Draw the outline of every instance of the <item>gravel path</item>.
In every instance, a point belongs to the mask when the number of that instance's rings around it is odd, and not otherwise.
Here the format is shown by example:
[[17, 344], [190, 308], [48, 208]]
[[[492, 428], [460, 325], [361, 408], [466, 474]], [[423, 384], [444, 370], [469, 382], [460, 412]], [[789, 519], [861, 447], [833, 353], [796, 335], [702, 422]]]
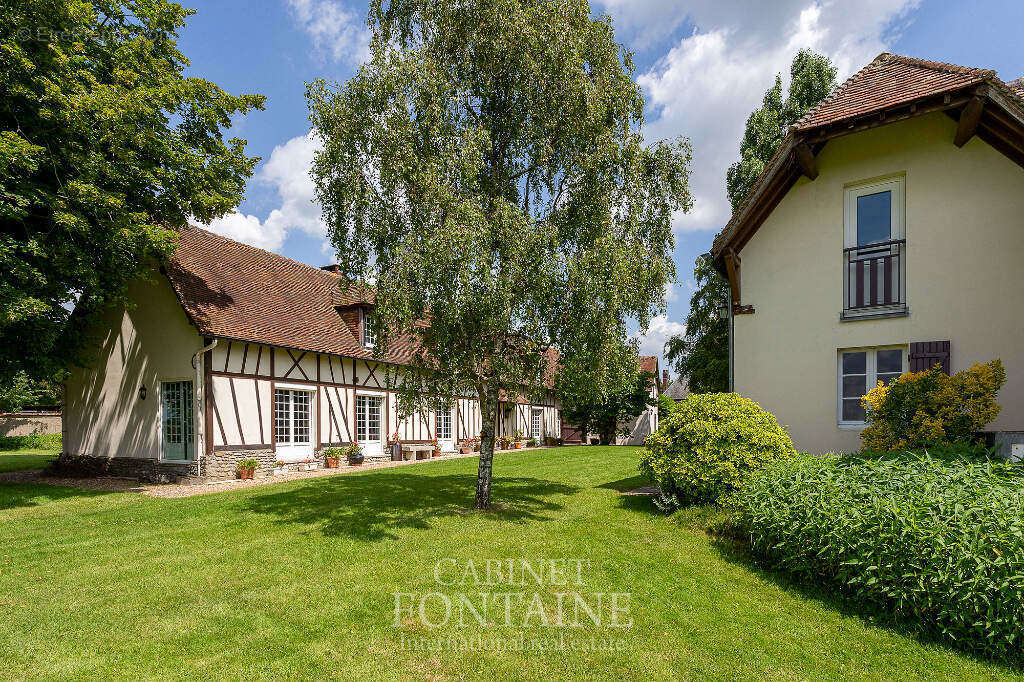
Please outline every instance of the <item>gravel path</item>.
[[[455, 453], [429, 459], [396, 462], [390, 461], [367, 463], [360, 466], [344, 466], [334, 469], [321, 468], [313, 471], [291, 473], [248, 480], [231, 479], [217, 482], [194, 484], [154, 484], [142, 483], [134, 479], [106, 477], [76, 478], [43, 476], [43, 470], [28, 470], [0, 474], [0, 483], [29, 483], [73, 487], [89, 490], [120, 492], [134, 492], [160, 498], [180, 498], [277, 483], [299, 479], [305, 479], [346, 474], [369, 470], [428, 463], [443, 460], [477, 457], [479, 453], [461, 454]], [[525, 448], [516, 450], [496, 451], [496, 454], [518, 453], [544, 448]]]

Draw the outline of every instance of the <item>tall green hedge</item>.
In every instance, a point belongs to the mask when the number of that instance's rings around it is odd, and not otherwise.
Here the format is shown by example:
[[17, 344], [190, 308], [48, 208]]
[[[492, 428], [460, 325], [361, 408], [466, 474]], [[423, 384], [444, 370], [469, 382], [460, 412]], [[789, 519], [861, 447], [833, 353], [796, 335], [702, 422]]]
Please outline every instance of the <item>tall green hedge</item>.
[[1018, 466], [1000, 462], [952, 461], [909, 455], [904, 457], [843, 459], [802, 457], [751, 475], [733, 497], [741, 529], [748, 534], [753, 551], [774, 566], [809, 581], [832, 583], [840, 593], [861, 606], [897, 619], [908, 619], [962, 648], [1020, 664], [1024, 619], [1024, 475]]
[[21, 436], [4, 436], [0, 437], [0, 451], [5, 451], [25, 449], [41, 449], [59, 451], [62, 449], [62, 434], [59, 433], [55, 434], [36, 434]]

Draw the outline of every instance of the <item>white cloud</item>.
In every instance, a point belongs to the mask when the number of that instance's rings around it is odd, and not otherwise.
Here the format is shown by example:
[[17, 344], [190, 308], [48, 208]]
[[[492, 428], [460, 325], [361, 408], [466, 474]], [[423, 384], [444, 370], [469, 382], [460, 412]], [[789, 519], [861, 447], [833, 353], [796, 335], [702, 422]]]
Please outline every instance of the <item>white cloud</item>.
[[320, 208], [314, 201], [314, 185], [310, 172], [314, 154], [321, 146], [320, 139], [311, 131], [308, 135], [296, 137], [274, 148], [269, 158], [261, 166], [253, 178], [254, 185], [274, 188], [280, 198], [280, 206], [272, 210], [265, 221], [260, 221], [258, 217], [234, 212], [209, 224], [209, 229], [225, 236], [262, 248], [275, 251], [280, 249], [289, 231], [298, 230], [323, 239], [326, 235], [326, 227], [321, 218]]
[[[685, 324], [671, 321], [665, 316], [656, 316], [651, 321], [646, 335], [636, 334], [640, 341], [639, 350], [639, 355], [653, 355], [662, 358], [664, 345], [670, 337], [685, 334]], [[660, 362], [664, 367], [664, 360]]]
[[690, 137], [694, 149], [691, 188], [695, 200], [692, 212], [675, 217], [676, 231], [718, 230], [728, 221], [731, 211], [725, 193], [725, 175], [728, 165], [736, 159], [746, 118], [781, 71], [785, 82], [793, 55], [804, 46], [829, 55], [838, 68], [840, 81], [884, 51], [909, 13], [921, 0], [865, 0], [857, 3], [796, 0], [756, 3], [738, 0], [601, 0], [604, 7], [613, 17], [622, 38], [640, 52], [647, 41], [663, 40], [686, 21], [695, 27], [692, 33], [678, 41], [651, 69], [638, 77], [649, 106], [649, 121], [644, 132], [650, 141], [682, 135]]
[[345, 8], [341, 3], [334, 0], [287, 0], [295, 20], [312, 37], [314, 49], [324, 58], [336, 62], [357, 64], [367, 59], [370, 36], [367, 28], [356, 13]]

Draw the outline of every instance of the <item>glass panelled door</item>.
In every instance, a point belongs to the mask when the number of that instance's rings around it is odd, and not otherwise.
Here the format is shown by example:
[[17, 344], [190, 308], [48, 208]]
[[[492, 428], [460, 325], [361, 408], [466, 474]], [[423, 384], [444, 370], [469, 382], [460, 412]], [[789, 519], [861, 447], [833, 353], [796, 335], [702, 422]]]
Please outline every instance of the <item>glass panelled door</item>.
[[436, 411], [436, 436], [438, 440], [440, 448], [445, 451], [450, 451], [454, 450], [454, 439], [452, 409], [451, 405], [439, 405]]
[[193, 409], [193, 383], [189, 381], [174, 381], [160, 383], [160, 402], [162, 429], [162, 460], [182, 461], [193, 459], [195, 439]]
[[294, 461], [311, 458], [313, 454], [311, 416], [312, 393], [304, 390], [275, 389], [275, 439], [278, 458], [285, 461]]
[[382, 429], [383, 397], [375, 395], [356, 395], [356, 438], [365, 457], [379, 457], [383, 455], [381, 439]]
[[531, 437], [537, 440], [539, 445], [541, 441], [543, 433], [543, 410], [534, 408], [531, 413], [531, 426], [530, 433]]

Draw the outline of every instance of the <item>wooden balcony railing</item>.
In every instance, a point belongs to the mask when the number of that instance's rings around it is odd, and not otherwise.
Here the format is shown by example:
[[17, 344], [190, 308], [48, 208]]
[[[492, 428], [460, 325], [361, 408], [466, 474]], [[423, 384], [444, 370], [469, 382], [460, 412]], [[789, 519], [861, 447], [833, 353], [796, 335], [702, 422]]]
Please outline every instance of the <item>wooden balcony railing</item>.
[[905, 303], [904, 278], [906, 241], [902, 239], [861, 246], [844, 248], [844, 312], [866, 311], [873, 308], [894, 307]]

